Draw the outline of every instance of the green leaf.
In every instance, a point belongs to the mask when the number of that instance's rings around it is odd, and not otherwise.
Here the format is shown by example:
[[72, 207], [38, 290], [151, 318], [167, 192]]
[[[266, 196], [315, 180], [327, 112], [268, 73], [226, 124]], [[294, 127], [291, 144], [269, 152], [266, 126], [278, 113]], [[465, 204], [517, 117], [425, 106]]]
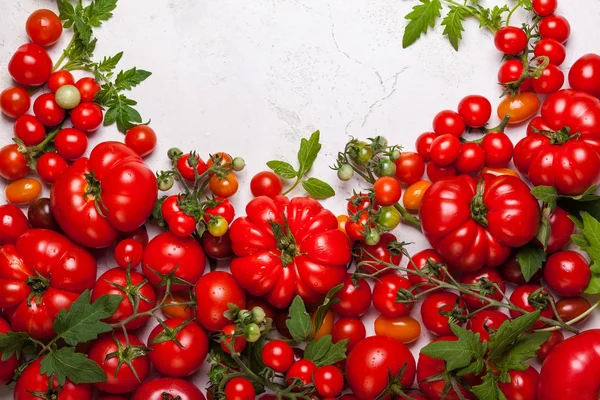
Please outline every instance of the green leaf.
[[586, 202], [595, 201], [600, 199], [600, 196], [596, 194], [597, 186], [595, 185], [591, 185], [586, 191], [579, 195], [575, 196], [561, 196], [563, 197], [570, 198], [574, 200], [582, 202]]
[[105, 21], [109, 19], [113, 16], [112, 11], [116, 8], [117, 4], [117, 0], [95, 0], [86, 7], [84, 11], [85, 16], [87, 21], [91, 26], [98, 27]]
[[110, 72], [114, 70], [121, 59], [123, 55], [123, 52], [120, 52], [111, 57], [104, 57], [102, 61], [97, 65], [97, 70], [103, 72]]
[[583, 234], [573, 234], [572, 236], [571, 234], [571, 239], [575, 245], [576, 245], [581, 248], [587, 247], [591, 246]]
[[[75, 11], [73, 5], [67, 0], [57, 0], [57, 4], [59, 12], [59, 18], [64, 21], [72, 21], [72, 20], [75, 15]], [[68, 28], [72, 25], [66, 26], [66, 23], [65, 26], [67, 28]]]
[[316, 158], [322, 146], [319, 141], [320, 139], [320, 131], [318, 130], [311, 135], [309, 139], [302, 138], [300, 148], [298, 154], [299, 168], [298, 173], [298, 177], [302, 177], [311, 169]]
[[410, 21], [406, 27], [403, 36], [402, 43], [403, 49], [414, 43], [422, 34], [426, 33], [429, 27], [433, 28], [435, 25], [436, 19], [441, 16], [440, 11], [442, 7], [440, 0], [419, 0], [420, 4], [414, 6], [411, 12], [404, 17]]
[[65, 384], [67, 378], [75, 384], [84, 383], [93, 383], [106, 381], [106, 376], [101, 367], [82, 353], [77, 353], [73, 347], [65, 347], [53, 351], [43, 358], [40, 369], [41, 373], [50, 376], [54, 375], [62, 386]]
[[123, 299], [123, 296], [117, 295], [103, 295], [90, 304], [90, 291], [86, 289], [72, 304], [68, 311], [63, 308], [57, 316], [53, 325], [54, 331], [69, 345], [74, 346], [79, 343], [83, 343], [95, 339], [102, 333], [110, 332], [112, 328], [110, 325], [101, 321], [114, 314]]
[[464, 22], [465, 18], [468, 14], [463, 7], [450, 6], [450, 9], [446, 16], [443, 19], [441, 25], [445, 26], [443, 34], [447, 36], [452, 46], [457, 51], [459, 47], [459, 41], [462, 40], [462, 33], [464, 30], [462, 23]]
[[281, 177], [285, 179], [292, 179], [297, 177], [298, 173], [291, 164], [283, 161], [273, 160], [268, 162], [267, 161], [267, 166], [276, 174]]
[[325, 199], [334, 196], [335, 192], [331, 186], [325, 182], [320, 180], [312, 177], [302, 182], [303, 187], [310, 196], [316, 199]]
[[588, 294], [600, 294], [600, 274], [593, 274], [591, 277], [587, 287], [586, 286], [585, 293]]
[[535, 356], [537, 351], [540, 347], [550, 336], [550, 332], [536, 332], [527, 336], [521, 337], [514, 346], [510, 347], [508, 354], [504, 355], [498, 367], [504, 372], [508, 372], [512, 370], [518, 370], [522, 371], [528, 368], [529, 365], [524, 363]]
[[535, 186], [530, 192], [539, 200], [543, 202], [548, 204], [553, 211], [555, 208], [559, 197], [556, 189], [551, 186]]
[[125, 71], [121, 71], [118, 73], [114, 84], [117, 90], [129, 90], [141, 83], [151, 75], [151, 72], [144, 70], [139, 70], [135, 67]]
[[14, 332], [10, 331], [0, 335], [0, 354], [2, 354], [1, 361], [6, 361], [15, 354], [19, 359], [24, 349], [32, 345], [33, 342], [28, 334], [24, 332]]
[[496, 332], [490, 335], [489, 349], [489, 353], [488, 355], [490, 359], [495, 359], [503, 356], [507, 349], [513, 345], [524, 333], [530, 329], [540, 316], [540, 311], [536, 310], [535, 312], [528, 313], [510, 321], [505, 321]]
[[551, 234], [551, 229], [549, 217], [550, 213], [550, 207], [544, 207], [542, 211], [540, 227], [536, 236], [536, 239], [542, 244], [544, 251], [546, 251], [548, 242]]
[[346, 354], [348, 339], [344, 339], [334, 344], [333, 345], [331, 335], [325, 335], [317, 341], [313, 339], [306, 346], [304, 354], [304, 358], [312, 361], [319, 367], [334, 364], [346, 358]]
[[534, 244], [530, 243], [523, 247], [518, 250], [516, 254], [516, 258], [521, 268], [521, 270], [526, 281], [529, 281], [534, 274], [541, 268], [543, 263], [546, 259], [546, 254], [543, 249], [540, 248]]
[[600, 222], [586, 212], [583, 215], [583, 223], [584, 229], [581, 231], [586, 239], [591, 247], [600, 248]]
[[123, 133], [127, 132], [131, 128], [137, 124], [142, 123], [142, 118], [138, 111], [130, 106], [136, 104], [136, 102], [129, 99], [123, 95], [119, 95], [115, 100], [111, 100], [108, 104], [109, 108], [106, 112], [104, 118], [104, 126], [110, 125], [116, 122], [118, 130]]
[[322, 304], [318, 306], [315, 317], [314, 326], [315, 326], [314, 331], [318, 332], [322, 324], [325, 317], [331, 308], [334, 304], [339, 303], [340, 299], [334, 297], [339, 291], [343, 289], [344, 285], [343, 283], [332, 288], [327, 294]]
[[313, 325], [310, 316], [306, 310], [304, 302], [300, 296], [296, 296], [292, 302], [289, 311], [290, 317], [286, 322], [286, 324], [294, 341], [299, 342], [305, 342], [313, 330]]
[[480, 385], [475, 386], [470, 389], [476, 395], [478, 399], [483, 400], [505, 400], [506, 398], [502, 392], [498, 387], [497, 378], [490, 373], [489, 373], [484, 376]]
[[501, 7], [495, 5], [492, 10], [484, 8], [479, 5], [475, 5], [478, 12], [477, 16], [479, 17], [480, 23], [480, 27], [485, 27], [489, 28], [494, 32], [501, 28], [503, 24], [503, 14], [509, 12], [509, 8], [506, 4]]
[[470, 365], [473, 360], [481, 360], [485, 354], [486, 344], [480, 341], [479, 335], [460, 327], [455, 324], [451, 324], [451, 328], [454, 333], [460, 340], [454, 341], [437, 341], [430, 344], [421, 349], [421, 353], [434, 358], [446, 361], [446, 370], [452, 371], [464, 368]]

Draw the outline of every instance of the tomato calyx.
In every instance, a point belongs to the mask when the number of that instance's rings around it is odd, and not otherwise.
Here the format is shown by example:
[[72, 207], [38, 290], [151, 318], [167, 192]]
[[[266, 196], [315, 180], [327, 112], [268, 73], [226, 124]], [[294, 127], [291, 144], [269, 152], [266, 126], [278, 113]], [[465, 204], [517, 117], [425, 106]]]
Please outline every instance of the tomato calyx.
[[444, 370], [442, 373], [432, 376], [426, 378], [420, 381], [425, 383], [430, 382], [437, 382], [441, 381], [445, 383], [441, 393], [441, 398], [444, 399], [450, 392], [450, 390], [454, 390], [455, 393], [462, 398], [462, 394], [461, 387], [468, 387], [467, 382], [460, 378], [455, 373]]
[[455, 323], [459, 324], [468, 321], [468, 316], [466, 312], [466, 308], [460, 306], [460, 298], [458, 298], [451, 310], [447, 311], [442, 310], [446, 307], [446, 305], [439, 307], [438, 312], [441, 315], [449, 318], [448, 323], [450, 324]]
[[31, 306], [31, 301], [35, 296], [36, 305], [40, 306], [41, 302], [41, 296], [50, 286], [48, 279], [38, 273], [37, 276], [29, 276], [26, 281], [26, 284], [31, 287], [31, 292], [27, 298], [27, 302], [28, 306]]
[[410, 396], [406, 394], [406, 390], [410, 390], [410, 389], [401, 384], [401, 380], [407, 366], [406, 361], [395, 376], [390, 372], [388, 372], [388, 384], [384, 390], [377, 396], [375, 400], [379, 400], [385, 398], [391, 394], [400, 396], [402, 398], [410, 398]]
[[273, 221], [269, 221], [272, 230], [277, 242], [277, 248], [280, 252], [279, 256], [284, 267], [292, 263], [295, 257], [300, 255], [300, 252], [294, 237], [290, 231], [287, 221], [280, 224]]
[[543, 310], [552, 305], [553, 301], [548, 293], [545, 288], [542, 287], [528, 295], [528, 300], [529, 304], [537, 310]]
[[165, 392], [164, 391], [161, 395], [161, 400], [181, 400], [181, 396], [173, 396], [172, 394]]
[[48, 389], [46, 392], [32, 391], [26, 391], [30, 394], [36, 398], [47, 400], [59, 400], [59, 394], [64, 386], [62, 385], [57, 386], [55, 390], [53, 387], [53, 375], [48, 378]]
[[472, 290], [476, 291], [480, 294], [486, 296], [493, 295], [498, 292], [498, 287], [496, 283], [490, 280], [485, 277], [480, 277], [476, 283], [467, 286]]
[[[173, 268], [173, 270], [168, 273], [162, 273], [153, 269], [148, 266], [146, 268], [156, 275], [161, 279], [159, 283], [154, 286], [159, 287], [165, 287], [166, 291], [170, 292], [173, 285], [183, 285], [193, 287], [194, 285], [175, 275], [179, 267], [179, 264]], [[140, 288], [147, 281], [146, 280], [139, 284]]]
[[127, 342], [127, 346], [123, 346], [118, 339], [113, 337], [115, 343], [117, 347], [117, 351], [110, 353], [106, 355], [105, 360], [106, 361], [112, 358], [118, 358], [118, 364], [115, 370], [115, 376], [117, 376], [123, 364], [128, 365], [137, 380], [141, 383], [141, 381], [135, 368], [133, 365], [133, 360], [144, 356], [149, 353], [151, 349], [145, 346], [135, 345], [130, 345], [128, 338], [126, 335]]
[[187, 320], [175, 327], [171, 327], [166, 324], [161, 318], [157, 318], [158, 323], [163, 329], [163, 331], [154, 337], [148, 344], [156, 344], [165, 342], [172, 341], [180, 347], [184, 349], [184, 345], [178, 340], [177, 336], [189, 323], [193, 321], [191, 318]]
[[580, 133], [571, 134], [570, 127], [567, 126], [557, 131], [547, 130], [540, 130], [534, 127], [530, 127], [534, 132], [542, 135], [550, 139], [550, 144], [555, 145], [561, 145], [571, 140], [575, 140], [579, 138]]
[[120, 285], [114, 282], [106, 280], [106, 282], [110, 285], [120, 290], [125, 294], [132, 305], [139, 304], [140, 300], [142, 300], [148, 303], [152, 303], [154, 302], [141, 294], [141, 289], [148, 283], [147, 279], [142, 280], [139, 284], [135, 285], [132, 283], [131, 274], [131, 269], [127, 267], [126, 272], [126, 285]]
[[485, 184], [482, 178], [477, 183], [476, 193], [472, 200], [470, 204], [471, 218], [484, 227], [488, 225], [487, 216], [487, 208], [484, 203], [483, 196], [485, 188]]
[[83, 195], [83, 196], [86, 201], [93, 200], [95, 208], [99, 215], [105, 218], [108, 210], [104, 204], [101, 195], [101, 185], [99, 180], [95, 176], [93, 171], [84, 174], [87, 184], [86, 190]]

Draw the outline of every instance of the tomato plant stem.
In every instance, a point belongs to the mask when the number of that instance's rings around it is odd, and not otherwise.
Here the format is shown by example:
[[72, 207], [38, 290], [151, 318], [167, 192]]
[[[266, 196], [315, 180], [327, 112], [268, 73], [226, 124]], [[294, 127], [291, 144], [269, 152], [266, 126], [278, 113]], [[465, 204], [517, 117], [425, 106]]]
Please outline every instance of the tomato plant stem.
[[76, 39], [77, 34], [74, 34], [66, 47], [63, 51], [61, 55], [54, 65], [52, 72], [53, 70], [53, 72], [58, 70], [67, 57], [67, 54], [74, 44]]

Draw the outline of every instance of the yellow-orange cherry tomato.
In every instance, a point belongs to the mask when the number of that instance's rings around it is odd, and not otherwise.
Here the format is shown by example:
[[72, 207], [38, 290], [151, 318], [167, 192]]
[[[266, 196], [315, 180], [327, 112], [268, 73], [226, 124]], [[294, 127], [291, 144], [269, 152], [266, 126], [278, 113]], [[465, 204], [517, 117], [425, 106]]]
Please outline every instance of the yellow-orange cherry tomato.
[[337, 216], [338, 225], [338, 229], [343, 232], [347, 237], [346, 226], [346, 225], [348, 221], [348, 216], [343, 214]]
[[176, 293], [172, 293], [172, 294], [168, 296], [164, 304], [161, 309], [164, 315], [169, 318], [177, 318], [186, 320], [194, 318], [194, 307], [191, 305], [170, 305], [173, 304], [182, 303], [186, 303], [190, 301], [189, 296]]
[[222, 179], [215, 175], [212, 176], [209, 181], [209, 188], [212, 193], [219, 197], [227, 198], [231, 196], [237, 192], [238, 188], [238, 182], [237, 178], [234, 173], [230, 172]]
[[405, 316], [393, 318], [383, 317], [385, 316], [379, 316], [374, 323], [374, 327], [376, 335], [386, 336], [400, 341], [405, 344], [411, 343], [415, 341], [419, 338], [421, 330], [420, 323], [415, 319], [409, 316]]
[[10, 204], [21, 205], [29, 204], [37, 200], [41, 193], [42, 189], [42, 185], [38, 180], [30, 178], [24, 178], [13, 182], [6, 187], [5, 191], [6, 199]]
[[315, 334], [314, 326], [315, 322], [316, 312], [311, 317], [313, 324], [313, 329], [310, 335], [310, 337], [317, 340], [324, 336], [331, 334], [333, 327], [334, 322], [334, 318], [333, 314], [330, 310], [325, 316], [319, 329]]
[[406, 209], [412, 211], [416, 211], [420, 208], [422, 199], [426, 191], [432, 184], [431, 182], [425, 180], [421, 180], [414, 183], [408, 187], [405, 191], [403, 199], [403, 204]]
[[520, 178], [520, 177], [517, 172], [514, 171], [508, 168], [489, 168], [485, 167], [487, 168], [483, 168], [482, 173], [485, 173], [490, 174], [496, 176], [502, 176], [506, 175], [513, 176]]
[[512, 97], [508, 96], [504, 98], [498, 106], [497, 113], [499, 118], [503, 119], [508, 113], [510, 116], [509, 124], [517, 124], [525, 121], [534, 116], [537, 112], [540, 106], [540, 101], [535, 93], [528, 92], [524, 92], [515, 95]]

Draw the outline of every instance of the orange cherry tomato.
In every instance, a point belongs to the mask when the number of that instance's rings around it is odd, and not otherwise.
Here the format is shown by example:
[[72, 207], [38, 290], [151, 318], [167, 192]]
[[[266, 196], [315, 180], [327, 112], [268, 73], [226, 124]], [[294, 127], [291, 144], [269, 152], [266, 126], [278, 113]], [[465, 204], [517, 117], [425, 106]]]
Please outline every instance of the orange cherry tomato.
[[536, 94], [531, 92], [523, 92], [513, 96], [513, 97], [508, 96], [498, 105], [497, 114], [499, 118], [503, 119], [508, 113], [511, 117], [508, 123], [512, 125], [514, 124], [518, 124], [527, 120], [535, 115], [540, 107], [540, 101]]
[[170, 304], [185, 303], [190, 301], [189, 295], [184, 295], [177, 293], [171, 293], [167, 298], [164, 304], [161, 308], [162, 312], [166, 317], [171, 318], [177, 318], [186, 320], [194, 318], [194, 307], [191, 305], [172, 305]]
[[311, 317], [313, 324], [313, 329], [309, 337], [316, 339], [314, 340], [319, 340], [322, 336], [330, 335], [332, 331], [334, 322], [334, 318], [333, 314], [330, 310], [325, 316], [319, 329], [315, 334], [314, 326], [315, 322], [316, 312]]
[[520, 178], [519, 174], [516, 172], [508, 168], [489, 168], [485, 167], [487, 168], [483, 168], [482, 173], [485, 173], [490, 174], [496, 176], [500, 176], [507, 175], [516, 177]]
[[346, 225], [348, 221], [348, 216], [343, 214], [337, 216], [338, 225], [338, 229], [343, 232], [347, 237], [346, 226]]
[[421, 330], [420, 323], [415, 319], [409, 316], [405, 316], [393, 318], [383, 317], [385, 316], [379, 316], [375, 321], [374, 325], [375, 333], [378, 335], [390, 337], [400, 341], [405, 344], [411, 343], [415, 341], [419, 338]]
[[38, 180], [30, 178], [24, 178], [13, 182], [6, 187], [5, 191], [6, 199], [10, 204], [21, 205], [29, 204], [37, 200], [41, 193], [42, 189], [42, 185]]
[[237, 192], [238, 188], [238, 182], [237, 178], [233, 172], [229, 172], [223, 180], [216, 175], [212, 176], [209, 181], [209, 188], [212, 193], [219, 197], [226, 198], [230, 197]]
[[216, 152], [218, 153], [211, 154], [208, 161], [207, 162], [207, 169], [209, 169], [214, 165], [213, 156], [215, 159], [219, 159], [218, 165], [221, 166], [225, 164], [229, 163], [229, 166], [231, 166], [232, 158], [228, 153], [220, 152]]
[[416, 182], [411, 185], [406, 189], [404, 194], [403, 201], [404, 207], [408, 210], [412, 211], [416, 211], [420, 208], [422, 199], [426, 191], [432, 184], [431, 182], [425, 180], [421, 180]]

